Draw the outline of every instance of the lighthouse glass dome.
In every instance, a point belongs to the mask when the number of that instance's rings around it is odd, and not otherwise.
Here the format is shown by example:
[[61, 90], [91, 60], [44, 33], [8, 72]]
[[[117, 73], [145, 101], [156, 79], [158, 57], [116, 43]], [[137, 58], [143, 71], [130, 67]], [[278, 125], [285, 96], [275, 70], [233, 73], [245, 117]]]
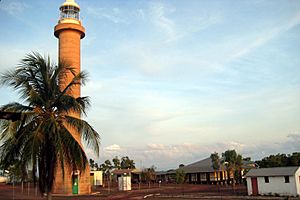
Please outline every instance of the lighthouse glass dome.
[[60, 11], [60, 20], [67, 19], [74, 19], [79, 20], [79, 8], [71, 5], [63, 5], [65, 6], [61, 6], [60, 9], [61, 13]]

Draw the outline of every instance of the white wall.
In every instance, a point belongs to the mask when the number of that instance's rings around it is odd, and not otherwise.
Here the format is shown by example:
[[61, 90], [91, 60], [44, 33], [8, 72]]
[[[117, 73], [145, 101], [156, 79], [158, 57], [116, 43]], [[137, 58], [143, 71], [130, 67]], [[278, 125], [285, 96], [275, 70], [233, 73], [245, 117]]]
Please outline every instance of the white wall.
[[297, 193], [300, 197], [300, 169], [299, 167], [295, 174], [295, 178], [297, 190]]
[[264, 177], [257, 177], [258, 187], [258, 193], [263, 195], [264, 194], [268, 195], [269, 193], [274, 194], [276, 193], [282, 195], [292, 196], [296, 196], [297, 194], [295, 178], [294, 176], [289, 176], [290, 178], [289, 183], [285, 183], [285, 181], [284, 176], [279, 176], [277, 177], [269, 177], [269, 183], [265, 183], [265, 181]]
[[99, 186], [103, 185], [103, 172], [101, 171], [91, 171], [91, 175], [92, 173], [93, 175], [92, 179], [93, 177], [92, 184], [94, 186]]
[[248, 177], [246, 178], [247, 182], [247, 187], [248, 195], [252, 195], [252, 188], [251, 177]]
[[[300, 196], [300, 168], [299, 168], [295, 175], [296, 176], [290, 176], [290, 181], [289, 183], [285, 183], [285, 181], [284, 176], [276, 177], [269, 177], [269, 183], [265, 183], [265, 181], [264, 177], [257, 177], [258, 191], [259, 194], [264, 195], [264, 194], [269, 195], [270, 193], [273, 195], [276, 193], [285, 196], [295, 196], [299, 195]], [[247, 187], [248, 195], [252, 195], [252, 188], [251, 177], [247, 177]]]
[[118, 177], [118, 185], [119, 191], [126, 191], [131, 190], [131, 176], [121, 176], [123, 177]]

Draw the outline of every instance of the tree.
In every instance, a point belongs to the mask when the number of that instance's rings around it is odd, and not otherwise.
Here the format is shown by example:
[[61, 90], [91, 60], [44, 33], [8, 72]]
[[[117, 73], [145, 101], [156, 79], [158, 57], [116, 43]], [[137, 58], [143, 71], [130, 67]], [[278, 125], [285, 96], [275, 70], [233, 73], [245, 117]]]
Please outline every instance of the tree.
[[155, 171], [156, 167], [154, 165], [149, 168], [142, 169], [144, 170], [142, 171], [141, 176], [142, 180], [148, 183], [148, 187], [150, 188], [150, 183], [155, 181], [156, 180], [156, 176]]
[[116, 155], [116, 157], [112, 159], [114, 166], [115, 169], [120, 169], [121, 167], [121, 163], [118, 157]]
[[[1, 75], [0, 83], [11, 87], [19, 92], [23, 104], [19, 103], [10, 103], [3, 106], [0, 109], [5, 112], [21, 113], [21, 119], [16, 121], [0, 120], [1, 141], [0, 154], [1, 154], [0, 163], [4, 169], [11, 165], [18, 159], [23, 166], [31, 166], [33, 181], [36, 182], [38, 176], [39, 189], [42, 194], [47, 193], [48, 199], [50, 199], [57, 167], [60, 166], [63, 174], [65, 168], [81, 170], [84, 170], [88, 164], [88, 160], [84, 151], [81, 145], [74, 137], [70, 130], [76, 131], [81, 137], [84, 142], [93, 149], [98, 156], [99, 152], [99, 144], [100, 139], [98, 133], [86, 121], [74, 116], [74, 112], [80, 115], [86, 115], [86, 110], [89, 105], [89, 97], [74, 97], [70, 95], [74, 86], [84, 84], [88, 75], [84, 72], [76, 74], [73, 68], [61, 63], [57, 66], [53, 65], [49, 57], [43, 57], [37, 53], [33, 53], [25, 56], [15, 70], [8, 71]], [[64, 81], [67, 74], [74, 76], [69, 82], [63, 83], [64, 87], [59, 84]]]
[[244, 159], [243, 157], [243, 161], [247, 161], [247, 162], [251, 161], [251, 157], [245, 157]]
[[103, 164], [100, 165], [100, 171], [101, 169], [104, 173], [104, 177], [106, 178], [108, 185], [110, 185], [111, 179], [111, 171], [113, 168], [113, 167], [110, 160], [105, 160]]
[[99, 170], [99, 168], [98, 163], [95, 163], [94, 166], [95, 169], [98, 170]]
[[235, 176], [234, 178], [240, 182], [238, 183], [242, 183], [242, 173], [243, 159], [241, 155], [239, 154], [237, 155], [236, 166]]
[[218, 174], [219, 174], [218, 172], [220, 168], [220, 160], [219, 156], [217, 152], [215, 152], [211, 154], [210, 157], [211, 158], [212, 166], [214, 170], [215, 174], [217, 174], [217, 182], [219, 179]]
[[21, 113], [7, 112], [0, 111], [0, 119], [4, 119], [9, 120], [16, 121], [21, 119]]
[[175, 177], [177, 185], [178, 184], [183, 184], [185, 181], [185, 175], [186, 175], [183, 169], [177, 169], [176, 172]]
[[104, 174], [108, 176], [110, 173], [110, 171], [113, 167], [110, 160], [105, 160], [105, 162], [104, 163], [100, 165], [100, 169], [104, 172]]
[[257, 164], [262, 168], [276, 167], [295, 166], [299, 166], [300, 164], [300, 152], [295, 152], [291, 154], [293, 155], [280, 154], [272, 155], [266, 157], [261, 160], [256, 161]]
[[228, 150], [223, 153], [222, 154], [222, 162], [226, 167], [229, 173], [229, 179], [232, 175], [232, 183], [234, 189], [235, 187], [235, 172], [239, 169], [241, 168], [242, 162], [242, 156], [238, 154], [237, 154], [235, 150]]
[[135, 164], [133, 160], [129, 159], [129, 157], [127, 156], [123, 157], [121, 159], [121, 169], [135, 169]]
[[288, 158], [288, 166], [299, 166], [300, 164], [300, 152], [295, 152], [293, 153], [291, 154], [293, 155], [289, 155]]
[[93, 170], [95, 166], [95, 161], [94, 160], [90, 158], [89, 160], [90, 168]]

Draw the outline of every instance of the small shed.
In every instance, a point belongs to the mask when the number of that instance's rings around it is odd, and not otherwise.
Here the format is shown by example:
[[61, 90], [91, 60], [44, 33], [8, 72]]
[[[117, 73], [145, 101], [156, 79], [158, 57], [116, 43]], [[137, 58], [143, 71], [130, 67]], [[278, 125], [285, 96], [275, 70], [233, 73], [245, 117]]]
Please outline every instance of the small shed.
[[137, 169], [113, 169], [115, 170], [111, 171], [112, 177], [113, 175], [113, 180], [118, 180], [118, 178], [123, 176], [127, 176], [131, 177], [131, 181], [132, 183], [136, 183], [140, 182], [140, 178], [141, 170]]
[[90, 176], [91, 186], [102, 186], [103, 184], [103, 172], [101, 171], [90, 171]]
[[118, 181], [118, 187], [119, 191], [126, 191], [131, 190], [131, 185], [132, 171], [134, 171], [134, 169], [116, 169], [111, 172], [111, 173], [115, 179], [116, 177]]
[[127, 191], [131, 190], [131, 177], [128, 175], [123, 175], [120, 177], [118, 177], [118, 187], [119, 191]]
[[252, 169], [246, 174], [247, 182], [248, 195], [270, 195], [293, 196], [300, 196], [300, 166], [294, 166], [292, 167], [280, 167], [268, 168]]

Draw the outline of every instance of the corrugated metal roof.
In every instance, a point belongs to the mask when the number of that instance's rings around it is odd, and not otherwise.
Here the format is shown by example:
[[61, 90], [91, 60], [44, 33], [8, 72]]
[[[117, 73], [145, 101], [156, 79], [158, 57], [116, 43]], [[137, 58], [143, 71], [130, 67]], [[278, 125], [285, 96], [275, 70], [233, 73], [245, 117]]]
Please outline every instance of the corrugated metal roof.
[[271, 176], [290, 176], [294, 175], [299, 168], [300, 166], [295, 166], [291, 167], [279, 167], [269, 168], [251, 169], [246, 175], [246, 177], [254, 177]]
[[124, 174], [127, 173], [125, 174], [134, 173], [136, 174], [141, 172], [141, 170], [137, 169], [115, 169], [111, 171], [111, 173], [116, 174]]
[[[201, 160], [199, 161], [185, 166], [180, 168], [180, 169], [184, 170], [185, 173], [191, 173], [208, 172], [213, 172], [215, 171], [212, 166], [212, 163], [211, 158], [207, 158], [203, 160]], [[220, 166], [220, 170], [218, 171], [225, 170], [225, 167], [221, 165]]]
[[[210, 157], [207, 158], [179, 168], [178, 169], [183, 169], [185, 173], [200, 173], [213, 172], [215, 171], [212, 166], [212, 161]], [[255, 163], [251, 161], [243, 161], [243, 168], [246, 169], [254, 168], [255, 167]], [[176, 170], [170, 170], [168, 171], [162, 171], [155, 173], [158, 175], [175, 174], [176, 172]], [[224, 165], [220, 164], [220, 169], [216, 171], [226, 171], [226, 167]]]
[[176, 174], [176, 170], [172, 170], [174, 169], [166, 171], [160, 171], [154, 173], [157, 175], [163, 175]]

